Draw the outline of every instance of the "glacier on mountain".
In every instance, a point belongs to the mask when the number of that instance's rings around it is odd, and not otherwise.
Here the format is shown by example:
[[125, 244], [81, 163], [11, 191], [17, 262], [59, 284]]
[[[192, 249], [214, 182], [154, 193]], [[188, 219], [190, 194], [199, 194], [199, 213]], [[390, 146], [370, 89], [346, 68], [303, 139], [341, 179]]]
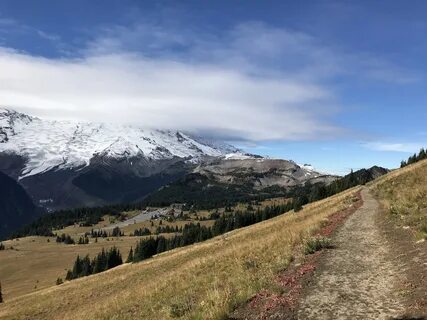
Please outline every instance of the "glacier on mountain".
[[204, 140], [200, 138], [194, 138], [189, 135], [179, 131], [161, 130], [154, 130], [132, 125], [126, 125], [103, 123], [46, 120], [30, 116], [8, 109], [0, 109], [0, 152], [13, 153], [26, 158], [25, 166], [21, 174], [20, 179], [55, 169], [82, 168], [89, 165], [91, 160], [95, 157], [105, 157], [120, 158], [143, 157], [148, 160], [171, 159], [175, 157], [182, 158], [195, 164], [207, 157], [247, 157], [244, 153], [227, 144]]

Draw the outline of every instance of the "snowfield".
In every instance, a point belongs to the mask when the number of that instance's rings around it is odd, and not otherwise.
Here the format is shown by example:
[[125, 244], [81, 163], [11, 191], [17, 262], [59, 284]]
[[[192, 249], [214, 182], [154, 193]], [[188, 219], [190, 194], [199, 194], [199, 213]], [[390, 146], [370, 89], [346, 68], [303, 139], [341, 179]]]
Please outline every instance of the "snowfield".
[[170, 159], [176, 157], [183, 158], [194, 163], [198, 162], [205, 157], [212, 157], [243, 158], [248, 156], [232, 146], [226, 144], [210, 142], [192, 137], [179, 131], [172, 131], [154, 130], [136, 126], [102, 123], [63, 121], [45, 120], [30, 116], [11, 110], [0, 108], [0, 152], [13, 153], [24, 157], [28, 160], [19, 179], [54, 169], [78, 168], [88, 166], [94, 156], [121, 158], [144, 157], [150, 160]]

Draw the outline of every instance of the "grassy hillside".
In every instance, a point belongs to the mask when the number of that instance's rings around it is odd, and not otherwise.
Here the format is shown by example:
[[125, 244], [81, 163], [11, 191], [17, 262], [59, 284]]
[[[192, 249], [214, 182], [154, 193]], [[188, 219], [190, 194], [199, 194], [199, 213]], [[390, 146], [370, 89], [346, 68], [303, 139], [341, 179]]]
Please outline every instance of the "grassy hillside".
[[[72, 267], [77, 255], [81, 257], [88, 255], [92, 258], [100, 252], [102, 248], [108, 249], [114, 246], [119, 248], [125, 260], [131, 246], [135, 249], [136, 244], [143, 236], [130, 237], [136, 230], [147, 229], [151, 231], [152, 236], [156, 236], [158, 229], [168, 227], [181, 230], [187, 224], [199, 224], [206, 227], [213, 227], [215, 220], [210, 219], [211, 214], [217, 211], [219, 215], [224, 214], [226, 208], [220, 208], [214, 211], [201, 210], [192, 212], [184, 211], [185, 218], [177, 219], [164, 218], [135, 223], [119, 228], [126, 235], [120, 238], [112, 237], [95, 239], [89, 236], [89, 244], [83, 245], [77, 245], [79, 239], [86, 233], [90, 233], [92, 229], [99, 229], [106, 228], [109, 234], [112, 230], [107, 228], [113, 223], [118, 222], [117, 216], [103, 216], [100, 222], [92, 226], [74, 224], [58, 230], [53, 229], [53, 233], [60, 236], [63, 234], [69, 236], [75, 241], [76, 245], [68, 245], [61, 243], [57, 243], [55, 237], [47, 237], [31, 236], [2, 242], [7, 250], [0, 251], [0, 281], [3, 285], [3, 292], [6, 300], [25, 294], [34, 292], [53, 285], [58, 277], [64, 279], [68, 268]], [[286, 203], [290, 200], [283, 198], [274, 198], [255, 204], [249, 205], [255, 210], [265, 208], [269, 206], [278, 206]], [[248, 207], [247, 203], [239, 203], [233, 210], [247, 211]], [[120, 214], [130, 219], [141, 211], [128, 211]], [[162, 236], [168, 238], [176, 234], [160, 230]]]
[[84, 256], [88, 254], [92, 257], [100, 252], [103, 248], [107, 249], [113, 246], [119, 247], [125, 260], [131, 246], [135, 246], [136, 241], [135, 237], [129, 237], [111, 238], [107, 240], [99, 237], [97, 244], [92, 238], [90, 244], [84, 245], [68, 245], [60, 243], [56, 243], [54, 237], [28, 237], [17, 240], [3, 242], [7, 250], [0, 251], [0, 279], [4, 299], [7, 300], [25, 294], [35, 292], [41, 289], [55, 285], [55, 282], [58, 277], [64, 279], [66, 274], [66, 270], [72, 267], [77, 255]]
[[393, 219], [396, 224], [405, 228], [409, 228], [413, 230], [418, 240], [427, 239], [427, 160], [424, 160], [405, 167], [380, 178], [374, 183], [372, 187], [377, 196], [382, 200]]
[[[223, 319], [230, 310], [263, 288], [274, 289], [273, 279], [277, 272], [286, 268], [292, 259], [295, 246], [317, 229], [333, 213], [352, 206], [356, 190], [353, 189], [327, 199], [307, 205], [302, 211], [283, 215], [252, 226], [233, 231], [205, 242], [167, 252], [141, 263], [127, 264], [100, 274], [80, 279], [7, 301], [0, 306], [0, 317], [6, 319], [134, 319], [169, 319], [173, 318], [192, 319]], [[7, 294], [7, 286], [3, 286], [3, 292]]]

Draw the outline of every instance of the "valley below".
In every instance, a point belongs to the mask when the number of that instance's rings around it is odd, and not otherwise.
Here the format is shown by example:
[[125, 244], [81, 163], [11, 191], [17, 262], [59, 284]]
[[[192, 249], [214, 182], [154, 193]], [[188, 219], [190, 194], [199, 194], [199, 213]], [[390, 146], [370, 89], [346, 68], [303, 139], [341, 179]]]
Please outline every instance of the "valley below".
[[[403, 163], [402, 168], [392, 171], [376, 166], [340, 176], [319, 172], [309, 165], [300, 165], [291, 160], [273, 159], [246, 153], [232, 146], [177, 131], [154, 130], [131, 126], [44, 120], [10, 110], [0, 109], [0, 189], [1, 218], [0, 240], [0, 319], [7, 319], [290, 319], [423, 319], [427, 311], [426, 282], [427, 277], [426, 160], [425, 151]], [[35, 140], [34, 131], [38, 133], [39, 144]]]
[[[163, 213], [144, 221], [146, 214], [137, 210], [124, 212], [120, 222], [116, 216], [104, 216], [98, 223], [91, 226], [72, 225], [53, 231], [57, 234], [67, 233], [76, 240], [94, 230], [111, 230], [119, 226], [122, 235], [90, 238], [88, 244], [70, 244], [56, 243], [55, 237], [28, 237], [3, 241], [6, 250], [0, 251], [2, 282], [5, 303], [0, 305], [0, 319], [112, 319], [175, 319], [219, 319], [227, 317], [234, 319], [264, 319], [268, 318], [311, 319], [352, 318], [359, 319], [421, 319], [427, 310], [424, 280], [427, 274], [426, 245], [423, 223], [413, 218], [411, 210], [398, 219], [390, 210], [398, 198], [400, 210], [413, 193], [400, 193], [400, 188], [411, 181], [417, 189], [418, 194], [424, 194], [427, 162], [421, 162], [379, 177], [363, 187], [357, 186], [323, 199], [306, 204], [300, 209], [290, 211], [251, 225], [232, 230], [210, 239], [157, 254], [141, 262], [126, 263], [105, 272], [58, 284], [54, 283], [58, 276], [62, 279], [77, 255], [96, 255], [102, 248], [117, 247], [125, 257], [140, 238], [163, 236], [169, 238], [174, 235], [155, 231], [163, 227], [177, 228], [196, 223], [211, 229], [217, 222], [218, 216], [227, 215], [228, 211], [257, 211], [276, 206], [285, 206], [290, 202], [290, 198], [274, 198], [258, 202], [238, 203], [230, 208], [188, 210], [172, 205], [160, 208], [150, 208], [150, 212]], [[147, 228], [153, 235], [135, 237], [131, 233]], [[136, 221], [140, 215], [144, 219]]]

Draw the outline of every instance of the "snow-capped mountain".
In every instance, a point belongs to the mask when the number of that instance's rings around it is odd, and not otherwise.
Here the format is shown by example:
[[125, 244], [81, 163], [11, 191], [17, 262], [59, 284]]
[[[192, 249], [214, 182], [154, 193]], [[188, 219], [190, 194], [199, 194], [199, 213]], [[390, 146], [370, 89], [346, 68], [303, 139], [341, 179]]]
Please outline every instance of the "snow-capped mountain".
[[195, 136], [179, 131], [155, 130], [137, 126], [101, 123], [45, 120], [6, 109], [0, 109], [0, 171], [19, 181], [36, 204], [51, 210], [74, 207], [99, 206], [120, 202], [125, 203], [141, 200], [149, 194], [158, 189], [190, 174], [204, 175], [210, 181], [217, 183], [239, 184], [252, 187], [257, 190], [274, 185], [290, 187], [308, 182], [320, 181], [326, 183], [336, 178], [316, 172], [312, 167], [300, 166], [290, 161], [269, 159], [254, 155], [247, 154], [224, 142]]
[[177, 158], [185, 159], [194, 163], [198, 163], [206, 157], [217, 157], [226, 156], [230, 153], [238, 155], [242, 153], [232, 146], [213, 142], [203, 143], [201, 139], [197, 140], [179, 131], [171, 131], [151, 130], [140, 127], [123, 125], [100, 123], [44, 120], [6, 109], [0, 109], [0, 152], [12, 153], [28, 159], [19, 177], [20, 179], [52, 170], [82, 168], [90, 165], [92, 159], [99, 156], [117, 159], [137, 157], [142, 157], [149, 160], [161, 160]]
[[45, 120], [7, 109], [0, 109], [0, 170], [19, 181], [38, 204], [53, 209], [81, 206], [102, 205], [117, 202], [128, 202], [137, 200], [156, 189], [184, 175], [203, 162], [212, 159], [234, 156], [239, 157], [248, 157], [243, 152], [230, 145], [210, 139], [205, 139], [177, 131], [155, 130], [137, 126], [101, 123]]

